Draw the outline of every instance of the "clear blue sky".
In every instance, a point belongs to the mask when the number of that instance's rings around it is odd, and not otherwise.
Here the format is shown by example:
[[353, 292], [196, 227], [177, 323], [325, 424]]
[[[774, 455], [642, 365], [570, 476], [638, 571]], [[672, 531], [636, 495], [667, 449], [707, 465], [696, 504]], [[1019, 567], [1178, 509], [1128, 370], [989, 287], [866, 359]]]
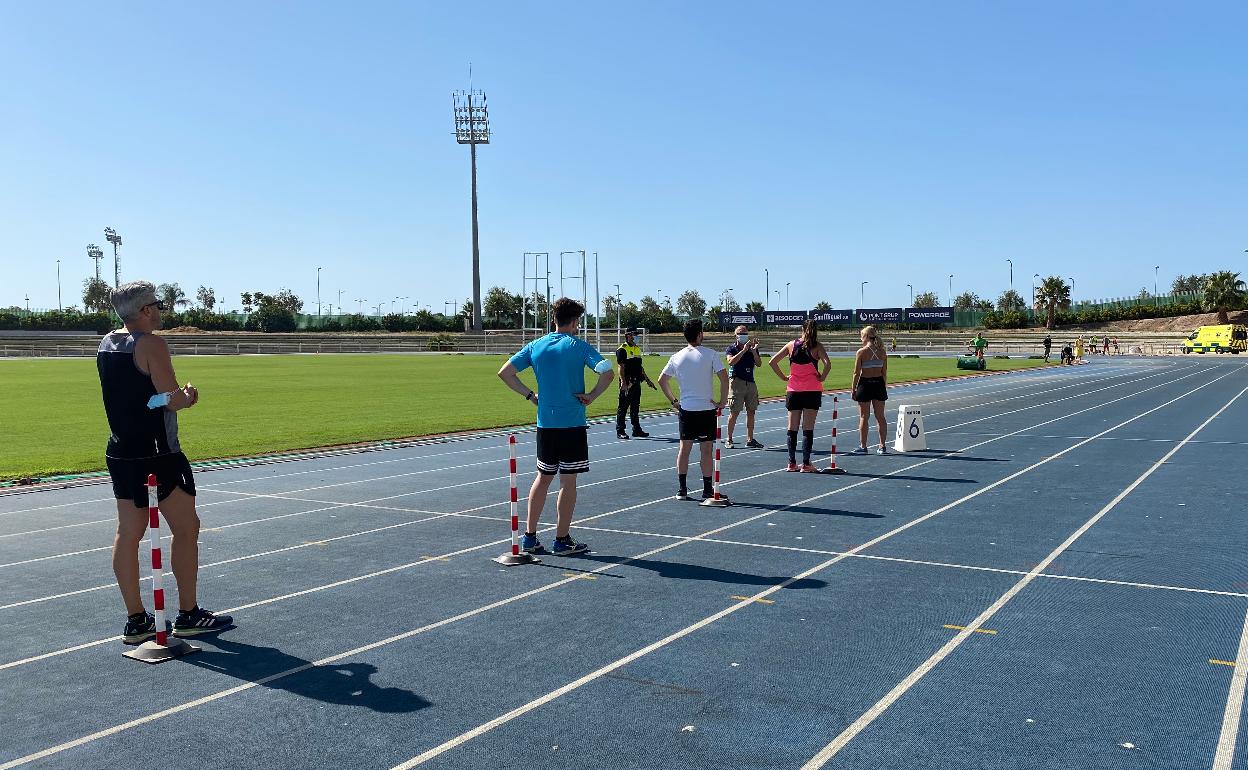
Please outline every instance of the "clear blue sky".
[[1076, 298], [1128, 294], [1183, 273], [1245, 268], [1248, 244], [1248, 3], [1230, 2], [744, 3], [698, 3], [275, 3], [180, 4], [6, 3], [0, 6], [0, 305], [56, 306], [55, 260], [61, 259], [66, 304], [78, 304], [80, 282], [93, 270], [84, 248], [111, 225], [124, 237], [122, 277], [213, 286], [226, 307], [237, 308], [239, 291], [291, 288], [315, 311], [316, 266], [322, 266], [322, 301], [412, 297], [435, 308], [470, 295], [469, 153], [452, 139], [451, 91], [467, 86], [468, 61], [489, 100], [495, 141], [480, 150], [482, 284], [519, 289], [521, 252], [583, 249], [600, 253], [602, 291], [618, 282], [626, 299], [696, 288], [711, 302], [727, 287], [742, 301], [762, 299], [765, 267], [794, 308], [859, 306], [859, 282], [867, 279], [866, 306], [906, 305], [909, 290], [971, 290], [993, 299], [1008, 285], [1007, 258], [1014, 259], [1014, 285], [1027, 296], [1033, 272], [1074, 277]]

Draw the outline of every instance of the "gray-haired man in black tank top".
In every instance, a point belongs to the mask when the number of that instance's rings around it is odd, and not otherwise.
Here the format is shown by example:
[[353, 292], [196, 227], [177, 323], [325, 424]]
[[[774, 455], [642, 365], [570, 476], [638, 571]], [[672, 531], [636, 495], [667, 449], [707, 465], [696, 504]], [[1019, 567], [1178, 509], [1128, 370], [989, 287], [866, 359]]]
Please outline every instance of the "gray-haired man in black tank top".
[[129, 616], [122, 636], [126, 644], [139, 644], [155, 635], [155, 617], [144, 608], [140, 592], [138, 550], [148, 525], [146, 477], [153, 473], [157, 479], [159, 507], [172, 532], [171, 565], [178, 588], [179, 611], [173, 625], [173, 634], [185, 637], [219, 630], [232, 624], [230, 616], [216, 615], [197, 605], [198, 539], [200, 524], [195, 508], [195, 487], [191, 468], [179, 444], [176, 411], [196, 405], [199, 392], [189, 384], [178, 387], [167, 343], [151, 332], [161, 328], [161, 312], [164, 308], [150, 282], [138, 281], [122, 285], [112, 293], [112, 304], [126, 326], [104, 336], [96, 356], [105, 410], [111, 432], [106, 452], [106, 462], [117, 501], [118, 525], [113, 551], [113, 569]]

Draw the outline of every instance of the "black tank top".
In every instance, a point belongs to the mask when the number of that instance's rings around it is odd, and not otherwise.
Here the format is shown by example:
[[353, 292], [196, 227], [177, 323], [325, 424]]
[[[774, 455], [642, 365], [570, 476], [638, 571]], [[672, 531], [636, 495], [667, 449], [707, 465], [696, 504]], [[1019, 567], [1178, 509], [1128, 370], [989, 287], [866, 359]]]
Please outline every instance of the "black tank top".
[[146, 403], [157, 391], [149, 375], [139, 369], [134, 356], [135, 347], [142, 334], [116, 330], [104, 337], [97, 352], [97, 369], [100, 379], [104, 405], [111, 433], [106, 452], [108, 458], [139, 459], [180, 452], [176, 413], [163, 408], [149, 409]]

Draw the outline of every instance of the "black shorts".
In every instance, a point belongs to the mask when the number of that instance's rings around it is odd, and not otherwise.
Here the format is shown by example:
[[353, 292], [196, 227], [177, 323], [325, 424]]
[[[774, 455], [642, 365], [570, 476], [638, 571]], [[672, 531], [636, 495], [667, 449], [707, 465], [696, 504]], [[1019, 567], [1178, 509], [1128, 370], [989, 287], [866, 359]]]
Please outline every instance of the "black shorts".
[[791, 391], [786, 394], [786, 409], [789, 411], [798, 411], [808, 409], [817, 410], [821, 408], [821, 401], [822, 393], [818, 391]]
[[875, 377], [869, 378], [861, 377], [852, 394], [852, 399], [859, 402], [886, 401], [888, 397], [884, 377]]
[[681, 441], [696, 441], [701, 442], [716, 440], [717, 410], [710, 410], [688, 411], [681, 409], [679, 413], [679, 432]]
[[589, 471], [588, 458], [587, 427], [553, 428], [538, 427], [537, 432], [537, 465], [539, 473], [546, 475], [581, 473]]
[[158, 502], [164, 500], [178, 487], [194, 498], [197, 493], [190, 463], [182, 452], [148, 458], [128, 459], [106, 457], [106, 465], [112, 481], [114, 497], [119, 500], [131, 500], [137, 507], [146, 509], [149, 504], [147, 486], [148, 474], [156, 474]]

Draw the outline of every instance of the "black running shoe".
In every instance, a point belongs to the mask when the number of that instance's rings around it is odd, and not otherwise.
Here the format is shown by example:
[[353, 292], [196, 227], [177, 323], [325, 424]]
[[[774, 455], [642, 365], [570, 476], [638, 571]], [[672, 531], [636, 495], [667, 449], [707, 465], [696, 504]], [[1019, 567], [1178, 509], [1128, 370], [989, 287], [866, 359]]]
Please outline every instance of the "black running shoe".
[[675, 496], [677, 500], [687, 500], [691, 499], [686, 488], [682, 488], [678, 490]]
[[[123, 643], [130, 645], [138, 645], [156, 636], [155, 616], [147, 611], [143, 616], [128, 619], [124, 629], [122, 639]], [[166, 621], [166, 631], [170, 632], [171, 628], [168, 621]]]
[[233, 621], [232, 617], [227, 615], [218, 615], [197, 606], [192, 611], [179, 611], [173, 625], [173, 634], [178, 637], [187, 637], [219, 631], [232, 625]]
[[639, 427], [634, 427], [632, 431], [632, 436], [638, 438], [648, 438], [650, 434]]
[[618, 428], [617, 433], [617, 439], [624, 440], [629, 440], [629, 435], [623, 430]]

